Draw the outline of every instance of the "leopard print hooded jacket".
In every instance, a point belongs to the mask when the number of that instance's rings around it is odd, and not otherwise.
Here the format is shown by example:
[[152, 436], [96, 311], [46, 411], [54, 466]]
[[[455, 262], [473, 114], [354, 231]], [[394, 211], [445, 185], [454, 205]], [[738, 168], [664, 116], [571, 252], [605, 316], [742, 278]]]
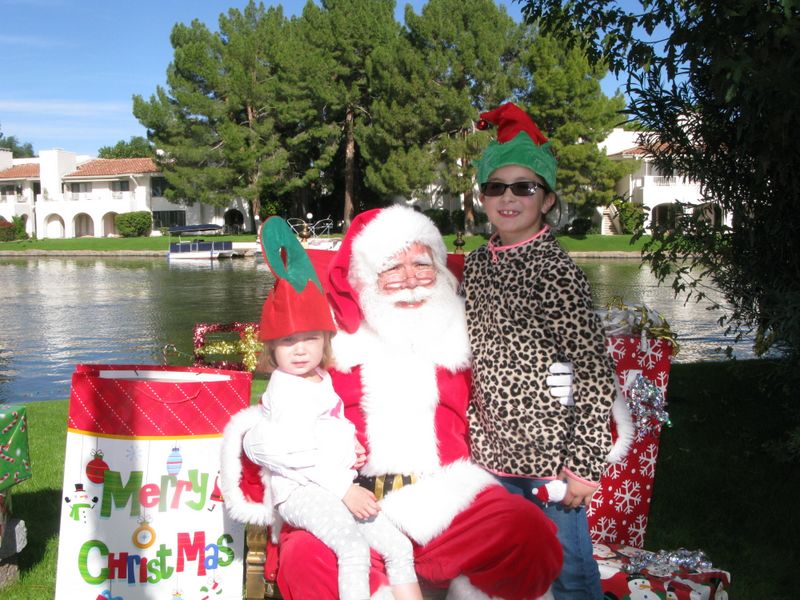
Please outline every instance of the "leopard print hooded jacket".
[[[609, 421], [615, 395], [613, 362], [605, 351], [601, 324], [594, 310], [589, 285], [584, 274], [561, 247], [547, 228], [531, 240], [515, 246], [483, 246], [467, 256], [463, 285], [470, 342], [473, 354], [473, 386], [469, 414], [472, 456], [480, 464], [496, 474], [537, 477], [556, 477], [563, 467], [582, 479], [598, 482], [612, 444]], [[555, 361], [571, 361], [574, 369], [574, 406], [567, 407], [551, 396], [545, 383], [548, 367]]]

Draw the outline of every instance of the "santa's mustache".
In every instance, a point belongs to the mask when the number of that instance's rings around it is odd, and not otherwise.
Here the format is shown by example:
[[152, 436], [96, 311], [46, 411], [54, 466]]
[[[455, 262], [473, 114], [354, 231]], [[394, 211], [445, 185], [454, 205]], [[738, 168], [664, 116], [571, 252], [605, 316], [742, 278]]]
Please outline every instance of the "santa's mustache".
[[429, 299], [433, 296], [435, 291], [434, 288], [417, 287], [412, 289], [401, 289], [385, 295], [383, 297], [388, 302], [395, 303], [399, 302], [414, 303], [425, 301]]

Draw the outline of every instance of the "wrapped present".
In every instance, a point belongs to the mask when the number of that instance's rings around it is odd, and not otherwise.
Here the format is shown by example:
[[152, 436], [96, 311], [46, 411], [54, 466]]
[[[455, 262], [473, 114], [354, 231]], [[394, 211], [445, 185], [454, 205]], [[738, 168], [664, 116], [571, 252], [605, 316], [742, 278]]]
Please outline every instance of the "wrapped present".
[[594, 555], [599, 567], [604, 598], [608, 600], [616, 600], [640, 598], [686, 600], [727, 600], [730, 586], [730, 573], [713, 567], [703, 552], [685, 550], [650, 552], [623, 545], [594, 543]]
[[[0, 409], [0, 562], [17, 553], [24, 548], [27, 542], [24, 522], [11, 517], [11, 488], [21, 482], [31, 477], [31, 468], [29, 456], [28, 433], [28, 426], [25, 406], [12, 406], [2, 405]], [[16, 565], [11, 565], [6, 571], [0, 572], [0, 587], [16, 577]], [[9, 569], [14, 572], [11, 577]]]
[[[195, 325], [193, 334], [194, 352], [194, 367], [210, 367], [223, 369], [255, 371], [262, 345], [258, 338], [259, 323], [233, 322], [231, 323], [199, 323]], [[234, 332], [238, 339], [213, 341], [207, 338], [213, 334], [229, 334]], [[209, 361], [208, 356], [231, 356], [236, 360]]]
[[22, 406], [2, 406], [0, 410], [0, 494], [17, 484], [31, 477], [31, 468], [29, 460], [28, 431], [26, 407]]
[[595, 494], [588, 512], [590, 530], [594, 542], [621, 544], [641, 548], [643, 544], [652, 493], [661, 427], [669, 421], [665, 406], [671, 356], [676, 352], [675, 337], [662, 317], [645, 307], [628, 307], [618, 303], [600, 312], [607, 335], [606, 348], [615, 363], [618, 380], [626, 398], [635, 429], [635, 436], [628, 454], [618, 463], [609, 465], [602, 477], [600, 490]]

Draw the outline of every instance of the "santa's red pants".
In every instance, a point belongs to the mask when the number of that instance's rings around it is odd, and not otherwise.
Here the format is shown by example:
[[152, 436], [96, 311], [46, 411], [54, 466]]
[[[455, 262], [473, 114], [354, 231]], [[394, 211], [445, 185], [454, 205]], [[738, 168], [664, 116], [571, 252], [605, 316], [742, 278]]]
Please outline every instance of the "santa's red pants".
[[[423, 547], [415, 545], [415, 563], [417, 572], [422, 581], [435, 587], [447, 587], [449, 581], [460, 575], [466, 575], [472, 584], [487, 595], [508, 600], [526, 600], [543, 595], [562, 568], [562, 551], [555, 534], [555, 527], [534, 504], [497, 486], [493, 486], [479, 494], [467, 509], [458, 514], [446, 530]], [[337, 559], [332, 551], [307, 532], [300, 530], [286, 530], [281, 533], [278, 584], [285, 600], [337, 600]], [[388, 585], [381, 558], [373, 551], [371, 558], [370, 589], [372, 594], [383, 585]]]

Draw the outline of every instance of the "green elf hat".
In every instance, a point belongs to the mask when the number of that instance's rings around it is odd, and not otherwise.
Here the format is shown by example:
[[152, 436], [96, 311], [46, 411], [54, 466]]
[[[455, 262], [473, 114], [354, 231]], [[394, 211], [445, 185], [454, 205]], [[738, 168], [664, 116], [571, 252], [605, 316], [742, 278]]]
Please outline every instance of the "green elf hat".
[[261, 240], [264, 257], [275, 278], [274, 287], [263, 304], [260, 324], [259, 339], [263, 341], [274, 340], [305, 331], [336, 331], [330, 308], [318, 277], [305, 250], [291, 230], [286, 221], [279, 217], [271, 217], [263, 225], [261, 231]]
[[490, 125], [498, 126], [497, 139], [490, 142], [480, 159], [474, 162], [478, 172], [477, 176], [479, 185], [487, 182], [491, 174], [499, 168], [509, 165], [516, 165], [528, 168], [543, 178], [550, 191], [555, 191], [557, 162], [552, 152], [551, 144], [524, 110], [512, 103], [506, 103], [491, 111], [482, 113], [476, 125], [479, 130], [488, 129]]

